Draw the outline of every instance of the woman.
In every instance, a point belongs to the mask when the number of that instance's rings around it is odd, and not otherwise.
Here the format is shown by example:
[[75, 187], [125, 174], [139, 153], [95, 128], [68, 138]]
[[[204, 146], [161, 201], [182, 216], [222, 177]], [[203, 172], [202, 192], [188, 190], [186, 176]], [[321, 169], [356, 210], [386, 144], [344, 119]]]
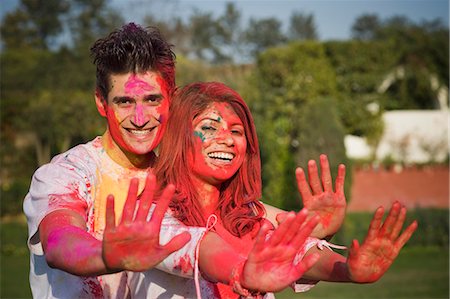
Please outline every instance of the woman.
[[[279, 291], [277, 287], [271, 288], [270, 281], [274, 279], [269, 271], [263, 275], [256, 271], [252, 273], [255, 251], [264, 252], [265, 245], [269, 248], [271, 240], [281, 238], [277, 228], [271, 237], [264, 216], [264, 206], [258, 201], [261, 195], [260, 158], [256, 132], [250, 112], [246, 104], [236, 92], [222, 83], [193, 83], [179, 90], [173, 99], [166, 133], [160, 146], [160, 157], [154, 169], [157, 179], [162, 188], [173, 183], [176, 191], [170, 206], [173, 216], [189, 227], [206, 227], [214, 233], [205, 234], [198, 256], [200, 269], [204, 278], [202, 291], [209, 290], [208, 298], [236, 298], [240, 295], [248, 296], [251, 292], [241, 286], [251, 286], [252, 291]], [[304, 253], [315, 262], [319, 252], [321, 259], [302, 277], [315, 280], [342, 281], [363, 283], [377, 281], [389, 267], [403, 245], [410, 237], [417, 225], [415, 222], [399, 237], [406, 210], [395, 204], [383, 225], [381, 220], [383, 213], [382, 209], [377, 210], [365, 242], [360, 246], [356, 241], [352, 246], [348, 259], [329, 250], [321, 251], [313, 246], [320, 241], [309, 237], [298, 250], [298, 256], [292, 256], [289, 262], [296, 264], [298, 260], [312, 266], [311, 259], [302, 260]], [[219, 246], [217, 235], [228, 244], [237, 254], [233, 255]], [[212, 256], [221, 267], [208, 267]], [[253, 276], [259, 276], [258, 284], [247, 279]], [[290, 215], [288, 220], [292, 226], [294, 216]], [[281, 245], [277, 254], [284, 254]], [[296, 218], [300, 218], [305, 211], [298, 214]], [[303, 227], [312, 228], [312, 223]], [[303, 224], [299, 219], [297, 224]], [[154, 277], [146, 280], [151, 281]]]

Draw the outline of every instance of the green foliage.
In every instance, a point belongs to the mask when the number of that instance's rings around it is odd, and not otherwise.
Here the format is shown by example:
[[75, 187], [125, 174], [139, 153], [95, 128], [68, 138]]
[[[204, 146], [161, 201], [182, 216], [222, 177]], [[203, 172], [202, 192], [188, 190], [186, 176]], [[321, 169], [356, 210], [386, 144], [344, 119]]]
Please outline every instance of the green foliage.
[[280, 21], [275, 18], [271, 17], [271, 18], [260, 19], [256, 19], [252, 18], [250, 19], [248, 28], [244, 32], [243, 37], [243, 41], [249, 45], [251, 49], [251, 54], [254, 55], [261, 52], [270, 47], [273, 47], [282, 44], [286, 41], [286, 36], [282, 33], [281, 28], [282, 25]]
[[1, 216], [10, 215], [18, 215], [22, 213], [22, 208], [23, 200], [28, 191], [31, 177], [27, 178], [21, 178], [5, 184], [2, 184], [0, 188], [1, 206]]
[[296, 42], [283, 47], [269, 49], [259, 56], [255, 72], [253, 98], [249, 103], [255, 114], [256, 126], [259, 134], [263, 164], [263, 192], [265, 200], [273, 205], [287, 209], [298, 209], [299, 196], [296, 188], [294, 170], [297, 165], [306, 165], [308, 159], [317, 159], [321, 153], [329, 154], [332, 165], [345, 162], [345, 152], [343, 142], [343, 129], [336, 108], [336, 76], [326, 57], [323, 45], [316, 42]]
[[315, 24], [314, 17], [312, 14], [304, 14], [299, 12], [295, 12], [291, 14], [290, 21], [289, 32], [288, 36], [290, 40], [317, 40], [318, 36]]
[[[379, 94], [377, 90], [388, 70], [392, 68], [395, 63], [395, 55], [392, 54], [392, 48], [387, 43], [375, 42], [348, 41], [350, 42], [329, 42], [325, 44], [327, 55], [333, 67], [336, 71], [337, 79], [337, 87], [340, 92], [338, 109], [347, 134], [366, 137], [375, 144], [381, 136], [383, 129], [381, 115], [382, 111], [381, 102], [383, 102], [383, 95]], [[371, 103], [381, 107], [376, 111], [369, 109]]]
[[6, 48], [13, 49], [27, 47], [42, 49], [49, 49], [53, 44], [53, 39], [63, 31], [63, 25], [61, 16], [67, 13], [69, 9], [69, 1], [53, 0], [22, 0], [19, 7], [11, 13], [6, 15], [2, 23], [1, 29], [2, 39]]
[[[386, 92], [386, 97], [380, 102], [387, 110], [398, 109], [438, 109], [437, 96], [438, 88], [442, 86], [448, 86], [449, 76], [449, 28], [439, 19], [417, 24], [402, 16], [395, 16], [381, 21], [376, 15], [363, 15], [356, 20], [353, 26], [353, 36], [358, 39], [377, 41], [389, 48], [388, 52], [392, 56], [390, 60], [382, 60], [380, 66], [385, 67], [386, 75], [393, 74], [401, 68], [401, 72], [396, 75], [390, 87]], [[438, 82], [432, 84], [431, 79]], [[432, 86], [437, 83], [437, 87]]]

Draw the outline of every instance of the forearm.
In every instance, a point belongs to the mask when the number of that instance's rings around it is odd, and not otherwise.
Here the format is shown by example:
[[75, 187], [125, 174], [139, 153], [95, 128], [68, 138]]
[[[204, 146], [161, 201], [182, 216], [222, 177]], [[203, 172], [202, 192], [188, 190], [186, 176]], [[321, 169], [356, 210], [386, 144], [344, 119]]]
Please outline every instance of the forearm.
[[238, 264], [246, 259], [246, 257], [237, 252], [214, 232], [207, 232], [201, 243], [199, 253], [199, 266], [200, 270], [205, 277], [212, 281], [228, 284], [233, 270]]
[[67, 209], [68, 210], [57, 210], [44, 217], [39, 226], [39, 234], [45, 257], [47, 262], [50, 267], [59, 269], [78, 276], [93, 276], [105, 274], [113, 272], [107, 270], [102, 257], [102, 242], [96, 239], [85, 230], [86, 224], [79, 214]]
[[72, 226], [66, 226], [52, 231], [48, 236], [45, 252], [46, 260], [50, 267], [59, 269], [78, 276], [94, 276], [106, 274], [114, 272], [108, 270], [105, 265], [102, 258], [102, 242], [90, 235], [84, 230], [80, 228]]
[[307, 252], [305, 256], [307, 256], [317, 251], [320, 254], [320, 258], [312, 268], [304, 274], [303, 278], [314, 280], [326, 281], [333, 282], [352, 282], [349, 273], [347, 265], [347, 259], [343, 256], [330, 250], [325, 248], [322, 251], [315, 247], [313, 247]]

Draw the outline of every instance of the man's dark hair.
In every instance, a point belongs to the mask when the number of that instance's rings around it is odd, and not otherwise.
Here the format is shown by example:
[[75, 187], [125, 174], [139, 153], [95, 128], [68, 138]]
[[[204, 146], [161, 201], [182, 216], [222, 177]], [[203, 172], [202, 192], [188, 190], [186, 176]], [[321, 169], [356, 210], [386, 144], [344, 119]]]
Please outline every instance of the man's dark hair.
[[120, 29], [114, 31], [105, 38], [100, 39], [95, 42], [91, 48], [91, 55], [96, 66], [96, 87], [105, 101], [110, 90], [110, 75], [114, 74], [137, 73], [142, 73], [148, 71], [154, 71], [160, 75], [165, 83], [170, 96], [175, 88], [175, 55], [170, 44], [164, 38], [156, 27], [150, 27], [144, 28], [133, 23], [130, 23], [125, 25]]

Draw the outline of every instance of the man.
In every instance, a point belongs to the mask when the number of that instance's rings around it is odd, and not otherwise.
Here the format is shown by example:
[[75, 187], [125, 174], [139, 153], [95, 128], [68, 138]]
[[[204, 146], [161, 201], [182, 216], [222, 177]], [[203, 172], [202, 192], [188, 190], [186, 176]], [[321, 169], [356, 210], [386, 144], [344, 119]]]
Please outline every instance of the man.
[[[108, 194], [114, 194], [116, 210], [122, 211], [130, 184], [130, 180], [134, 178], [135, 193], [141, 191], [148, 173], [156, 157], [153, 151], [162, 136], [168, 115], [170, 95], [175, 90], [174, 69], [174, 55], [169, 44], [164, 40], [157, 30], [150, 29], [146, 31], [133, 24], [129, 24], [104, 39], [98, 40], [91, 49], [97, 69], [97, 84], [95, 99], [98, 111], [107, 121], [107, 129], [104, 135], [57, 156], [48, 164], [37, 170], [33, 177], [29, 192], [24, 201], [24, 211], [28, 218], [31, 267], [30, 272], [30, 282], [34, 298], [121, 298], [127, 295], [125, 270], [141, 270], [153, 267], [171, 253], [183, 247], [190, 238], [188, 233], [181, 234], [164, 246], [160, 246], [158, 235], [161, 218], [147, 222], [131, 220], [126, 223], [127, 229], [111, 231], [108, 238], [104, 240], [106, 202]], [[146, 233], [156, 231], [153, 242], [139, 249], [116, 252], [119, 247], [126, 248]], [[132, 230], [136, 233], [135, 239], [129, 235]], [[113, 252], [108, 256], [104, 256], [104, 252]], [[154, 259], [144, 261], [148, 256]], [[165, 210], [164, 203], [160, 207]]]

